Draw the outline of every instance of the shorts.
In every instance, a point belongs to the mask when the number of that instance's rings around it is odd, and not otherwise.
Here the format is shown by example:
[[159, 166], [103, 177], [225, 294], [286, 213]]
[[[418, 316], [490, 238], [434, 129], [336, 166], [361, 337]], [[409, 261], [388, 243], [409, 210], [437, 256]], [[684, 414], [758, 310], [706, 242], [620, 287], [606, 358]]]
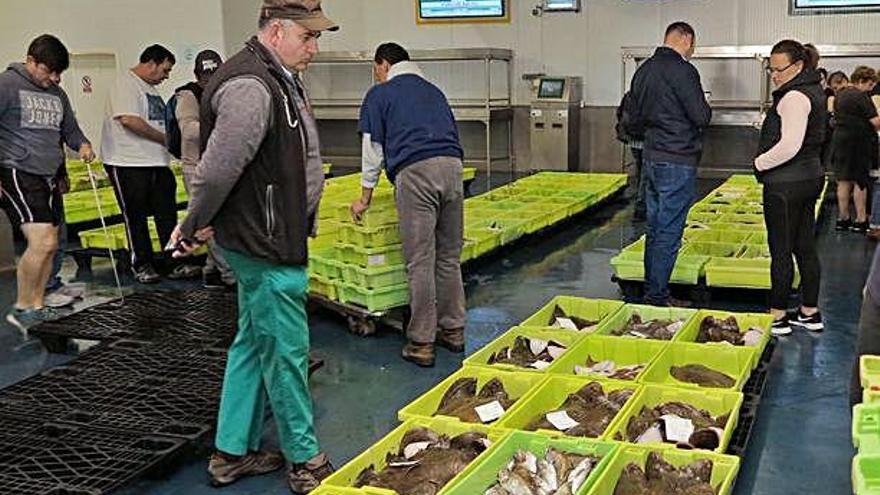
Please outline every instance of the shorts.
[[0, 205], [6, 212], [11, 222], [18, 225], [34, 223], [60, 225], [63, 216], [62, 196], [54, 178], [49, 178], [27, 173], [14, 169], [0, 167]]

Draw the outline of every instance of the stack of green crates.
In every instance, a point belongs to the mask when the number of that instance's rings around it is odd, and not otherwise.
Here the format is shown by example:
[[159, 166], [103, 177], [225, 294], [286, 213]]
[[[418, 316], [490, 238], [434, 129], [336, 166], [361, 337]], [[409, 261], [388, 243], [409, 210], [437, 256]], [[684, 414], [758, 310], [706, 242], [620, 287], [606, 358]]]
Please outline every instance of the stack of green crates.
[[[541, 457], [549, 447], [571, 453], [596, 455], [601, 459], [576, 495], [613, 495], [622, 470], [632, 462], [644, 467], [649, 452], [656, 452], [677, 468], [702, 459], [712, 460], [713, 468], [710, 483], [718, 495], [731, 494], [740, 465], [739, 457], [724, 455], [738, 421], [743, 399], [741, 391], [769, 340], [772, 316], [679, 309], [658, 309], [612, 301], [560, 296], [551, 300], [531, 316], [467, 358], [462, 368], [399, 411], [400, 426], [326, 480], [317, 494], [391, 494], [395, 492], [368, 487], [358, 489], [351, 487], [359, 473], [370, 465], [380, 471], [385, 465], [386, 454], [397, 450], [404, 434], [413, 428], [424, 427], [451, 436], [470, 431], [484, 432], [492, 442], [491, 446], [436, 493], [462, 495], [482, 494], [497, 481], [497, 475], [517, 451], [524, 450]], [[670, 444], [633, 444], [622, 441], [629, 419], [638, 414], [642, 406], [652, 407], [665, 402], [684, 402], [708, 411], [714, 416], [728, 415], [720, 446], [716, 451], [679, 450]], [[622, 389], [633, 390], [633, 395], [598, 438], [570, 437], [556, 430], [524, 431], [525, 427], [541, 415], [558, 410], [568, 395], [591, 383], [598, 382], [606, 393]], [[436, 414], [441, 400], [454, 383], [462, 379], [475, 379], [478, 391], [490, 381], [499, 380], [514, 403], [494, 421], [470, 423], [460, 418]], [[488, 364], [488, 355], [512, 342], [519, 334], [566, 345], [567, 350], [544, 370], [518, 368], [505, 364]], [[766, 337], [755, 347], [738, 347], [716, 343], [696, 344], [699, 326], [708, 315], [718, 318], [736, 317], [743, 331], [753, 326], [762, 329]], [[646, 318], [682, 318], [685, 324], [670, 343], [612, 336], [612, 332], [636, 312]], [[729, 389], [701, 388], [672, 379], [669, 368], [686, 364], [701, 364], [734, 377], [735, 384]], [[630, 382], [575, 374], [574, 368], [588, 361], [613, 360], [618, 366], [643, 365], [645, 369]], [[555, 325], [554, 313], [557, 307], [570, 317], [596, 323], [591, 328], [575, 331]]]
[[[92, 188], [87, 165], [80, 160], [68, 160], [66, 166], [71, 186], [71, 192], [65, 195], [65, 216], [68, 224], [78, 224], [98, 220], [100, 215], [98, 205], [95, 200], [95, 193]], [[98, 187], [97, 191], [100, 204], [100, 212], [105, 218], [122, 214], [119, 207], [105, 170], [102, 164], [97, 161], [91, 164], [92, 175]], [[181, 164], [173, 163], [171, 167], [177, 181], [177, 193], [176, 200], [178, 205], [184, 205], [188, 200], [188, 196], [184, 186]]]
[[[392, 187], [383, 175], [375, 191], [370, 208], [358, 224], [350, 216], [350, 204], [362, 194], [360, 173], [327, 180], [318, 214], [318, 236], [310, 240], [311, 292], [333, 300], [365, 307], [369, 312], [379, 312], [408, 304], [408, 289]], [[481, 257], [520, 238], [560, 222], [592, 206], [625, 187], [627, 178], [621, 174], [596, 174], [543, 172], [518, 180], [511, 184], [465, 200], [464, 207], [464, 241], [461, 260], [465, 262]], [[465, 169], [465, 178], [473, 175], [475, 169]]]
[[857, 495], [880, 495], [880, 356], [864, 355], [860, 357], [860, 377], [863, 390], [863, 402], [853, 407], [852, 432], [853, 445], [859, 451], [852, 461], [852, 479], [853, 493]]
[[[763, 218], [763, 202], [761, 185], [750, 175], [734, 175], [691, 208], [679, 255], [670, 282], [695, 286], [702, 278], [709, 287], [756, 289], [770, 289], [770, 258], [766, 230]], [[625, 248], [610, 261], [618, 280], [644, 281], [643, 259], [645, 242], [644, 237]], [[825, 191], [817, 204], [816, 213], [818, 217]], [[795, 286], [800, 282], [796, 276]]]

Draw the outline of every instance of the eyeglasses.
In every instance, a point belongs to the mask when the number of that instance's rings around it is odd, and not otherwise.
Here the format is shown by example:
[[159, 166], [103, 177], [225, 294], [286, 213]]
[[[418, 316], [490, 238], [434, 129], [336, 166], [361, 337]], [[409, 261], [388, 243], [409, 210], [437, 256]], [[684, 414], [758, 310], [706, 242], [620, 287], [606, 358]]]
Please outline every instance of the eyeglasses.
[[767, 74], [771, 74], [776, 73], [778, 74], [784, 72], [796, 64], [798, 62], [793, 62], [783, 68], [775, 68], [771, 66], [766, 67], [765, 70]]

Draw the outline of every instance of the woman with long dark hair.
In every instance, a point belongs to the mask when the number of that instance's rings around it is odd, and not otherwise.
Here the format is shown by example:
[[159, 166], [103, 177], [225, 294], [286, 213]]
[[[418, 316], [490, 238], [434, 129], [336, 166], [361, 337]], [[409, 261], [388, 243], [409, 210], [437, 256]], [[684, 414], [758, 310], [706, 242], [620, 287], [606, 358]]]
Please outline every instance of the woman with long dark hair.
[[[757, 175], [763, 186], [764, 214], [771, 257], [771, 277], [772, 281], [770, 310], [774, 317], [772, 330], [775, 335], [791, 334], [791, 324], [814, 332], [824, 329], [818, 306], [820, 279], [820, 266], [814, 238], [815, 206], [824, 185], [821, 154], [827, 121], [826, 97], [820, 83], [820, 75], [811, 68], [809, 54], [800, 42], [785, 39], [772, 48], [768, 71], [776, 88], [773, 94], [773, 103], [762, 126], [759, 153], [754, 163]], [[796, 315], [789, 316], [787, 312], [789, 294], [793, 284], [794, 272], [793, 254], [796, 259], [801, 278], [802, 303]]]

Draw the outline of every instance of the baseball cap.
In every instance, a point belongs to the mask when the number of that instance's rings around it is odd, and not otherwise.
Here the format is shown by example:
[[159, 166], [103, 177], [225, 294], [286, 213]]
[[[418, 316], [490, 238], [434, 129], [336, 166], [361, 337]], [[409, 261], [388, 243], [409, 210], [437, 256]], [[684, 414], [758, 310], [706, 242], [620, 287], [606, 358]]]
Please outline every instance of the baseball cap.
[[286, 19], [293, 20], [307, 29], [318, 32], [323, 31], [336, 31], [340, 27], [325, 16], [321, 7], [321, 0], [264, 0], [260, 12], [261, 19]]
[[223, 62], [221, 56], [216, 52], [212, 50], [203, 50], [197, 54], [195, 61], [195, 72], [196, 76], [210, 75], [217, 70]]

